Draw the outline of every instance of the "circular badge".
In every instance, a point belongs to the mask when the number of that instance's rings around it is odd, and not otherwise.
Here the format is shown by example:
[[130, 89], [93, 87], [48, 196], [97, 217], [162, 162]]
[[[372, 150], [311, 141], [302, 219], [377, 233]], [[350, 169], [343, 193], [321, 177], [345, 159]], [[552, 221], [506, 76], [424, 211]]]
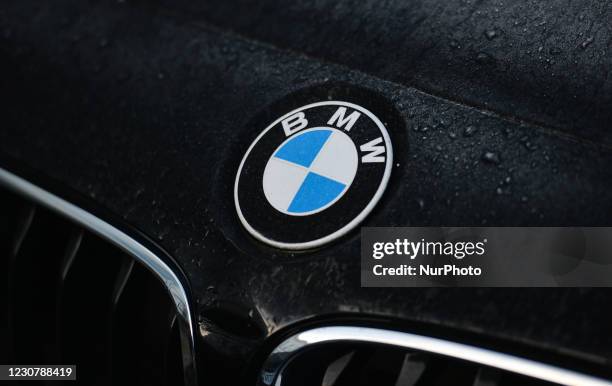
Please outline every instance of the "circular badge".
[[286, 249], [307, 249], [321, 246], [345, 234], [358, 225], [374, 207], [381, 197], [390, 177], [393, 154], [389, 136], [382, 122], [368, 110], [355, 104], [339, 101], [327, 101], [307, 105], [283, 115], [262, 131], [248, 149], [239, 167], [234, 188], [234, 197], [237, 213], [244, 227], [256, 238], [275, 247]]

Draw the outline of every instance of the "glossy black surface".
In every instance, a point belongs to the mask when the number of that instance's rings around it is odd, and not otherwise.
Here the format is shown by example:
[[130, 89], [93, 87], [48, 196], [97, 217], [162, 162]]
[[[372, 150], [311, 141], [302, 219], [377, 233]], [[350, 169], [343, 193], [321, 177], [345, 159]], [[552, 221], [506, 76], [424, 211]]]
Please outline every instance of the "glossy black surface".
[[[174, 5], [123, 1], [5, 1], [0, 9], [0, 92], [2, 96], [0, 142], [3, 164], [25, 166], [85, 198], [87, 206], [104, 208], [156, 240], [178, 261], [189, 279], [195, 297], [194, 312], [199, 316], [204, 354], [221, 353], [237, 368], [263, 337], [293, 323], [317, 316], [340, 313], [376, 315], [477, 333], [608, 365], [612, 353], [610, 289], [362, 289], [359, 285], [359, 240], [358, 231], [319, 251], [291, 254], [265, 247], [249, 238], [238, 223], [231, 193], [238, 164], [250, 142], [273, 119], [308, 100], [321, 100], [356, 86], [370, 90], [392, 106], [403, 121], [390, 127], [396, 163], [387, 192], [365, 224], [369, 226], [458, 225], [610, 225], [612, 173], [609, 140], [609, 84], [607, 78], [608, 5], [590, 5], [579, 12], [561, 2], [540, 2], [525, 6], [538, 12], [519, 12], [523, 7], [489, 3], [444, 5], [417, 1], [415, 11], [396, 12], [395, 3], [323, 8], [305, 2], [299, 17], [292, 16], [295, 8], [258, 3], [256, 11], [231, 12], [227, 5], [200, 4]], [[497, 58], [494, 64], [474, 62], [481, 50]], [[583, 48], [582, 43], [590, 36], [598, 37]], [[490, 27], [500, 32], [487, 38]]]
[[606, 1], [576, 2], [562, 0], [548, 1], [517, 1], [465, 0], [454, 2], [439, 0], [335, 1], [331, 0], [313, 1], [253, 0], [227, 1], [156, 0], [169, 9], [179, 10], [193, 20], [204, 20], [210, 23], [271, 44], [329, 62], [341, 64], [396, 83], [415, 87], [433, 94], [479, 108], [494, 111], [507, 118], [522, 119], [581, 138], [612, 145], [611, 126], [612, 80], [609, 75], [612, 58], [609, 53], [612, 5]]

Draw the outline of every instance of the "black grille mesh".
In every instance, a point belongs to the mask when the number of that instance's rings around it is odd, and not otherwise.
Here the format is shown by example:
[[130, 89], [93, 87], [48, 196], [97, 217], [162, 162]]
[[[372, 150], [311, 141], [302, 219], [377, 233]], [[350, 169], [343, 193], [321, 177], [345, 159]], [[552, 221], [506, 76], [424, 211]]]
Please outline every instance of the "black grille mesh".
[[0, 363], [20, 365], [63, 364], [77, 364], [78, 385], [184, 385], [179, 334], [174, 305], [161, 283], [140, 263], [105, 241], [56, 214], [0, 188], [0, 270], [2, 274], [0, 292]]

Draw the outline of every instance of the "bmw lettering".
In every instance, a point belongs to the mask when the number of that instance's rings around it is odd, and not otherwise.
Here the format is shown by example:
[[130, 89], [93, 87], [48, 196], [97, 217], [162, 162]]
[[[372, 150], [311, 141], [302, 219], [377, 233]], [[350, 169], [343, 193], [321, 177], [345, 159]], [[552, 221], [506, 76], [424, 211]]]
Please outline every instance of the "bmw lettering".
[[254, 238], [273, 246], [285, 249], [305, 249], [319, 247], [345, 234], [356, 227], [371, 211], [381, 198], [390, 177], [393, 153], [389, 135], [382, 121], [364, 107], [343, 101], [326, 101], [303, 106], [285, 114], [266, 127], [251, 144], [243, 158], [237, 173], [234, 189], [235, 206], [241, 223]]

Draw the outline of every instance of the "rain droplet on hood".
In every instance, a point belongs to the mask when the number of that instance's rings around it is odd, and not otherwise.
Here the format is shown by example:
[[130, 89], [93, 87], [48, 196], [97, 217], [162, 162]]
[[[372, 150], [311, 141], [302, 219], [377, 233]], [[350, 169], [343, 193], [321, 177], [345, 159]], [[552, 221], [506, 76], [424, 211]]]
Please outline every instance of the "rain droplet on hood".
[[485, 162], [488, 163], [495, 164], [499, 164], [501, 161], [499, 155], [496, 153], [488, 151], [485, 151], [482, 155], [481, 159]]
[[580, 46], [582, 49], [586, 49], [592, 42], [593, 44], [594, 38], [595, 37], [591, 37], [593, 36], [589, 37], [584, 41], [580, 44]]
[[477, 129], [473, 126], [467, 126], [464, 131], [463, 134], [465, 137], [470, 137], [474, 135], [476, 133]]
[[498, 35], [498, 34], [497, 30], [493, 29], [488, 29], [484, 31], [484, 33], [485, 37], [489, 40], [491, 40], [495, 39]]

